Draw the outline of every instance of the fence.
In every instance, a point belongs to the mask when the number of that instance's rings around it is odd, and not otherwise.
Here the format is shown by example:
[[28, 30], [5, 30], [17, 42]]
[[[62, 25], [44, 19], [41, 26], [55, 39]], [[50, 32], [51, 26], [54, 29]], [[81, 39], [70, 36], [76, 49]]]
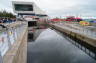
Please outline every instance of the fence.
[[16, 21], [16, 23], [12, 23], [12, 24], [5, 26], [8, 28], [3, 28], [0, 32], [0, 63], [3, 63], [2, 58], [3, 60], [3, 58], [6, 53], [18, 39], [22, 33], [23, 32], [24, 32], [26, 26], [27, 28], [27, 23], [25, 22], [21, 22], [23, 23], [19, 22], [17, 23]]

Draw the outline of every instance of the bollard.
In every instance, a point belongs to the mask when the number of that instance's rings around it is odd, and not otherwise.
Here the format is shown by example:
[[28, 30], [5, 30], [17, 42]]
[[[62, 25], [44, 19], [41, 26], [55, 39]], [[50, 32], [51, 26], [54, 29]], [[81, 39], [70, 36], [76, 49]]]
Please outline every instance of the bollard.
[[17, 41], [17, 31], [15, 26], [15, 38]]
[[17, 36], [17, 40], [19, 36], [18, 27], [16, 29]]
[[14, 40], [16, 43], [15, 32], [15, 28], [13, 28], [13, 34]]

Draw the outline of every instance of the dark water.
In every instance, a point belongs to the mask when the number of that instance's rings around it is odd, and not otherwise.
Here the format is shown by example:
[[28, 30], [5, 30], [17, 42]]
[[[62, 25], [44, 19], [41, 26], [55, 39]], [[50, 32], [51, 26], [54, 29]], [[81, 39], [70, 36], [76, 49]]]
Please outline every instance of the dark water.
[[37, 38], [35, 42], [32, 42], [28, 43], [28, 58], [27, 63], [96, 63], [96, 61], [94, 60], [82, 51], [73, 45], [69, 42], [67, 41], [69, 40], [67, 40], [63, 37], [58, 34], [54, 31], [50, 29], [46, 29], [46, 30], [42, 32], [38, 38]]

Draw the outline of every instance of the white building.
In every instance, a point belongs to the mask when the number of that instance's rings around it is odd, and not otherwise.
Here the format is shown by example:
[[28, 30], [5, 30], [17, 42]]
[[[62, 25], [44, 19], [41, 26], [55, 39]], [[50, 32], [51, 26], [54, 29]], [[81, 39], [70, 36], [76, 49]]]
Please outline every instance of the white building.
[[35, 16], [37, 19], [37, 17], [42, 19], [46, 19], [47, 18], [48, 20], [48, 17], [45, 12], [40, 9], [34, 2], [26, 2], [16, 1], [12, 1], [13, 9], [13, 10], [17, 15], [19, 17], [23, 17], [24, 19], [24, 16]]

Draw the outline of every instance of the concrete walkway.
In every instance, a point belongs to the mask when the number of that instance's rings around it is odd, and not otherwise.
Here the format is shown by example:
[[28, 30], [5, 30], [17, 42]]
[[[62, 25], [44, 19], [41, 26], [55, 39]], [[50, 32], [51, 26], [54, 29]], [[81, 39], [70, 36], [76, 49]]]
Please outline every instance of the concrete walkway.
[[75, 46], [71, 44], [68, 40], [58, 34], [54, 31], [50, 29], [46, 29], [46, 30], [42, 32], [36, 40], [37, 41], [28, 43], [28, 59], [27, 63], [96, 63], [96, 61], [90, 57], [82, 51]]

